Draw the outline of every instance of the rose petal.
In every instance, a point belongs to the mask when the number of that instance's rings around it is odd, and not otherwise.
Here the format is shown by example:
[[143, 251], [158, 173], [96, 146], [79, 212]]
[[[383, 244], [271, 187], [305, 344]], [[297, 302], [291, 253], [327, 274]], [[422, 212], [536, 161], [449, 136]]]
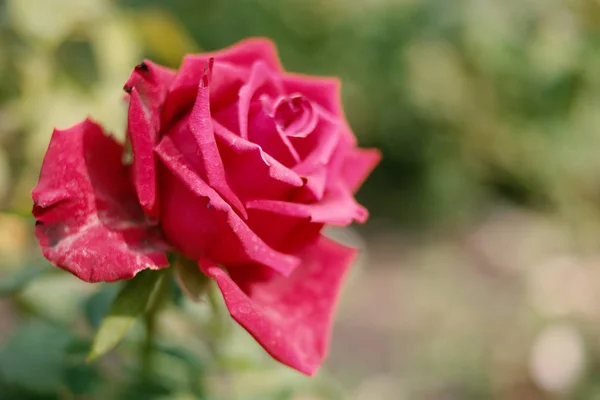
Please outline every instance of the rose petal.
[[152, 147], [157, 143], [160, 128], [160, 112], [169, 87], [175, 76], [175, 72], [169, 69], [146, 60], [135, 67], [124, 88], [130, 95], [127, 132], [132, 145], [133, 159], [133, 169], [134, 183], [140, 204], [148, 216], [158, 217], [158, 203], [156, 195], [156, 169]]
[[344, 180], [349, 188], [354, 192], [356, 192], [381, 159], [381, 152], [377, 149], [367, 149], [353, 148], [346, 157], [343, 164], [341, 173]]
[[183, 254], [192, 259], [207, 257], [227, 265], [244, 265], [250, 263], [258, 263], [270, 267], [284, 275], [289, 275], [298, 264], [299, 260], [294, 257], [280, 253], [271, 248], [260, 239], [219, 195], [198, 176], [177, 149], [169, 137], [164, 137], [155, 150], [167, 169], [161, 177], [161, 198], [163, 202], [161, 209], [162, 226], [166, 236]]
[[[186, 115], [191, 109], [197, 95], [197, 91], [204, 73], [204, 68], [210, 57], [200, 56], [185, 56], [181, 66], [165, 100], [162, 116], [163, 126], [168, 127], [176, 123], [178, 119]], [[239, 89], [248, 79], [250, 73], [248, 68], [243, 67], [219, 60], [215, 60], [212, 68], [212, 72], [210, 96], [211, 110], [214, 114], [236, 103]]]
[[[258, 60], [252, 67], [248, 81], [240, 88], [237, 104], [230, 108], [214, 115], [215, 119], [234, 132], [239, 132], [240, 136], [260, 146], [263, 150], [288, 167], [300, 161], [298, 154], [290, 143], [289, 139], [280, 133], [272, 116], [267, 113], [265, 109], [268, 105], [268, 99], [280, 97], [283, 92], [280, 82], [266, 63]], [[237, 118], [237, 124], [234, 124], [227, 119]]]
[[140, 204], [145, 213], [152, 217], [157, 217], [159, 213], [158, 208], [158, 202], [156, 188], [156, 168], [153, 150], [158, 131], [152, 128], [152, 119], [151, 112], [144, 106], [136, 88], [132, 88], [131, 92], [128, 116], [128, 135], [132, 146], [133, 160], [132, 167], [134, 184]]
[[273, 358], [308, 375], [315, 374], [328, 352], [333, 320], [333, 315], [339, 294], [340, 285], [357, 251], [346, 247], [322, 236], [315, 244], [298, 253], [303, 262], [289, 278], [277, 276], [268, 281], [249, 282], [249, 269], [244, 269], [244, 274], [237, 282], [234, 270], [230, 276], [216, 265], [210, 265], [205, 262], [199, 263], [199, 267], [209, 276], [215, 279], [232, 317], [250, 333]]
[[316, 103], [329, 112], [333, 116], [341, 116], [342, 112], [340, 91], [341, 83], [337, 78], [307, 76], [299, 74], [284, 74], [281, 79], [283, 85], [285, 89], [286, 93], [300, 93], [312, 102]]
[[190, 110], [185, 106], [191, 103], [195, 97], [197, 88], [202, 75], [203, 66], [211, 58], [215, 58], [214, 75], [214, 81], [211, 85], [211, 101], [214, 113], [237, 100], [238, 90], [247, 81], [252, 65], [258, 61], [262, 61], [275, 72], [283, 71], [275, 46], [268, 38], [253, 38], [238, 42], [232, 46], [218, 51], [185, 56], [175, 80], [165, 102], [165, 107], [163, 111], [163, 120], [167, 124], [173, 123], [176, 118], [183, 115]]
[[191, 56], [199, 60], [206, 60], [212, 57], [219, 61], [227, 62], [236, 65], [250, 69], [257, 61], [262, 61], [271, 69], [275, 72], [282, 72], [283, 68], [280, 61], [275, 44], [269, 38], [264, 38], [256, 37], [239, 41], [231, 46], [217, 51], [204, 53], [199, 55]]
[[241, 138], [218, 123], [213, 121], [215, 135], [222, 159], [230, 181], [236, 193], [244, 200], [251, 198], [286, 198], [292, 195], [294, 191], [303, 186], [303, 182], [300, 176], [267, 154], [257, 145]]
[[254, 109], [248, 121], [249, 129], [249, 135], [248, 140], [253, 143], [257, 144], [261, 149], [272, 157], [288, 167], [292, 167], [300, 162], [300, 156], [291, 143], [288, 137], [282, 134], [277, 128], [275, 120], [267, 114], [262, 105], [254, 104]]
[[189, 164], [194, 167], [196, 173], [243, 217], [247, 219], [247, 214], [242, 203], [229, 186], [225, 177], [225, 170], [216, 143], [212, 125], [209, 98], [209, 76], [211, 67], [209, 61], [207, 70], [200, 82], [195, 103], [188, 119], [170, 130], [169, 135], [175, 145], [184, 156]]
[[157, 269], [168, 265], [164, 252], [167, 247], [160, 238], [157, 229], [149, 226], [138, 203], [126, 169], [121, 162], [123, 147], [112, 138], [104, 135], [101, 127], [89, 119], [66, 130], [55, 130], [42, 166], [39, 182], [33, 190], [32, 195], [35, 204], [33, 212], [36, 219], [36, 233], [45, 256], [54, 264], [89, 282], [112, 281], [131, 278], [144, 268]]
[[249, 217], [247, 221], [248, 226], [271, 247], [279, 251], [286, 253], [290, 253], [303, 246], [314, 241], [319, 236], [324, 224], [311, 221], [311, 218], [303, 214], [295, 215], [293, 213], [285, 214], [276, 212], [276, 209], [265, 207], [267, 209], [254, 208], [248, 209], [248, 213]]
[[342, 123], [338, 120], [330, 117], [319, 108], [315, 106], [315, 110], [318, 115], [317, 124], [312, 134], [304, 138], [290, 137], [290, 141], [299, 154], [303, 161], [293, 169], [297, 170], [316, 165], [327, 165], [333, 155], [341, 136], [341, 131]]
[[314, 111], [312, 103], [301, 94], [295, 93], [287, 96], [281, 96], [274, 101], [272, 116], [276, 123], [277, 129], [284, 137], [288, 137], [305, 138], [314, 131], [318, 121], [318, 114]]
[[[152, 116], [159, 116], [161, 109], [169, 88], [175, 79], [176, 73], [172, 70], [154, 63], [148, 60], [144, 60], [143, 62], [136, 66], [124, 86], [124, 90], [129, 93], [134, 88], [136, 88], [145, 106], [149, 111]], [[156, 118], [153, 123], [158, 124], [160, 119]], [[154, 125], [152, 129], [159, 129], [158, 125]]]
[[302, 152], [304, 157], [303, 161], [293, 167], [294, 171], [305, 179], [306, 183], [303, 194], [295, 200], [305, 202], [319, 201], [323, 198], [326, 187], [335, 183], [338, 175], [335, 168], [335, 160], [344, 156], [339, 153], [341, 148], [340, 141], [344, 138], [341, 134], [341, 125], [336, 121], [330, 119], [320, 112], [321, 118], [318, 122], [314, 132], [306, 138], [293, 138], [291, 139], [297, 149]]
[[321, 164], [312, 165], [306, 164], [302, 164], [301, 166], [294, 168], [295, 172], [302, 176], [305, 182], [303, 189], [295, 199], [297, 201], [302, 203], [315, 202], [319, 201], [323, 198], [327, 184], [329, 180], [330, 169], [329, 166]]
[[245, 206], [249, 209], [257, 209], [296, 218], [309, 218], [311, 222], [346, 226], [350, 224], [354, 221], [361, 223], [365, 222], [368, 217], [368, 211], [356, 202], [352, 194], [340, 181], [338, 183], [327, 188], [322, 199], [319, 202], [308, 204], [275, 200], [268, 200], [260, 199], [248, 201]]
[[262, 95], [266, 95], [271, 97], [275, 97], [282, 94], [283, 89], [275, 77], [272, 70], [263, 61], [258, 61], [252, 65], [248, 81], [240, 88], [239, 93], [238, 104], [239, 132], [241, 137], [247, 139], [248, 137], [248, 116], [250, 108], [250, 104], [253, 98], [257, 98]]

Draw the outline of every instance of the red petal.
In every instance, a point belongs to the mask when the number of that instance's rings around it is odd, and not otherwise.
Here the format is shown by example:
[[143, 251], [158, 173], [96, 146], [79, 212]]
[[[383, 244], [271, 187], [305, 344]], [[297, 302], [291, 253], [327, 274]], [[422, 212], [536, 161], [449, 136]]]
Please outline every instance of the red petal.
[[204, 53], [194, 56], [197, 60], [201, 60], [205, 61], [210, 58], [214, 57], [217, 61], [221, 61], [248, 68], [258, 61], [263, 61], [272, 69], [276, 72], [282, 72], [283, 68], [280, 61], [275, 44], [269, 38], [254, 38], [246, 39], [238, 42], [229, 47], [217, 51]]
[[[249, 137], [248, 130], [248, 119], [251, 101], [259, 95], [259, 89], [260, 93], [272, 96], [276, 96], [282, 94], [282, 89], [276, 80], [274, 79], [272, 70], [263, 62], [257, 61], [252, 67], [248, 81], [244, 85], [239, 91], [238, 112], [240, 136], [246, 139]], [[270, 93], [264, 92], [270, 87]], [[265, 84], [270, 83], [270, 85]]]
[[342, 110], [340, 96], [340, 90], [341, 84], [338, 78], [318, 77], [305, 76], [300, 74], [285, 74], [281, 79], [285, 89], [286, 93], [300, 93], [312, 102], [315, 102], [326, 110], [333, 116], [342, 116]]
[[315, 106], [318, 117], [317, 123], [313, 132], [305, 138], [290, 137], [290, 141], [302, 158], [302, 162], [293, 169], [300, 170], [311, 167], [317, 164], [322, 165], [328, 165], [340, 140], [343, 125], [340, 121], [329, 116], [319, 108]]
[[215, 139], [211, 116], [209, 94], [209, 82], [210, 66], [204, 76], [198, 89], [196, 101], [188, 118], [183, 120], [169, 131], [168, 135], [178, 149], [184, 156], [189, 164], [194, 167], [196, 173], [243, 217], [247, 219], [247, 214], [243, 205], [236, 194], [230, 188], [226, 178], [223, 163]]
[[157, 142], [160, 129], [160, 113], [169, 87], [175, 76], [175, 72], [169, 69], [146, 60], [137, 66], [124, 86], [125, 90], [131, 94], [128, 115], [128, 133], [132, 146], [134, 183], [140, 204], [145, 212], [150, 216], [158, 217], [158, 201], [156, 195], [156, 169], [153, 151], [153, 147]]
[[364, 181], [375, 167], [381, 161], [381, 152], [376, 149], [367, 149], [353, 148], [346, 157], [343, 164], [341, 173], [344, 180], [348, 186], [353, 192], [357, 191]]
[[[204, 68], [210, 57], [185, 56], [175, 79], [166, 98], [162, 116], [164, 126], [170, 126], [190, 111], [197, 95], [197, 91], [204, 73]], [[213, 113], [237, 101], [238, 92], [241, 86], [247, 81], [249, 74], [249, 69], [215, 59], [212, 69], [210, 100]]]
[[215, 279], [221, 291], [226, 304], [233, 318], [241, 325], [277, 360], [308, 375], [313, 375], [320, 366], [328, 351], [334, 312], [343, 278], [357, 252], [322, 236], [317, 242], [297, 254], [302, 259], [302, 263], [290, 277], [275, 276], [267, 281], [249, 281], [250, 272], [246, 268], [238, 278], [233, 270], [231, 276], [217, 266], [199, 262], [199, 267], [209, 276]]
[[323, 198], [327, 184], [330, 180], [329, 177], [331, 169], [329, 165], [319, 164], [311, 165], [307, 164], [303, 164], [294, 168], [295, 172], [302, 176], [306, 183], [303, 189], [295, 200], [303, 203], [319, 201]]
[[160, 110], [167, 94], [169, 87], [173, 82], [176, 72], [170, 69], [154, 63], [148, 60], [145, 60], [135, 67], [132, 73], [124, 86], [125, 92], [131, 92], [132, 88], [136, 88], [140, 95], [142, 100], [147, 108], [151, 111], [153, 115], [159, 115]]
[[285, 253], [291, 253], [308, 244], [313, 242], [320, 234], [324, 224], [312, 222], [310, 218], [303, 215], [299, 215], [278, 213], [272, 208], [261, 209], [257, 208], [248, 208], [248, 213], [249, 217], [247, 223], [250, 228], [254, 232], [271, 247]]
[[285, 165], [295, 165], [299, 160], [299, 156], [287, 138], [280, 134], [272, 117], [266, 114], [263, 98], [279, 97], [282, 92], [281, 84], [270, 68], [263, 61], [258, 61], [253, 65], [248, 79], [239, 90], [239, 96], [229, 107], [220, 108], [217, 112], [213, 112], [213, 118], [229, 130], [250, 141], [259, 145], [266, 152]]
[[249, 135], [248, 140], [260, 146], [263, 151], [287, 167], [292, 167], [300, 161], [300, 157], [288, 138], [279, 132], [273, 118], [266, 113], [262, 106], [252, 108], [258, 108], [249, 118], [248, 124], [249, 126]]
[[54, 264], [74, 274], [81, 279], [89, 282], [112, 281], [131, 278], [138, 272], [146, 268], [157, 269], [168, 265], [164, 252], [166, 246], [160, 238], [157, 230], [147, 224], [128, 176], [128, 172], [121, 162], [123, 147], [112, 138], [104, 135], [101, 127], [89, 119], [66, 130], [55, 130], [42, 166], [39, 182], [32, 193], [35, 206], [33, 212], [36, 219], [36, 233], [45, 256]]
[[303, 182], [300, 176], [267, 154], [256, 144], [241, 138], [213, 120], [214, 132], [228, 177], [236, 193], [244, 200], [251, 198], [287, 198], [298, 188], [303, 187]]
[[131, 93], [128, 116], [128, 133], [131, 143], [133, 155], [133, 161], [132, 166], [134, 183], [139, 201], [143, 209], [149, 216], [158, 217], [158, 204], [156, 182], [156, 166], [154, 156], [153, 149], [158, 131], [152, 128], [152, 121], [151, 111], [146, 109], [138, 93], [137, 89], [133, 88]]
[[217, 193], [196, 174], [169, 138], [164, 136], [156, 150], [160, 158], [168, 169], [161, 178], [161, 218], [163, 230], [168, 239], [183, 253], [190, 258], [197, 259], [207, 257], [226, 265], [244, 265], [250, 263], [259, 263], [270, 267], [288, 276], [298, 264], [299, 260], [294, 257], [276, 251], [262, 241]]
[[330, 224], [341, 226], [346, 226], [350, 224], [355, 220], [360, 223], [366, 222], [368, 215], [368, 211], [356, 202], [352, 194], [342, 183], [338, 183], [327, 188], [323, 197], [319, 202], [307, 204], [274, 200], [263, 200], [263, 199], [248, 201], [246, 205], [248, 209], [262, 210], [295, 218], [308, 218], [312, 222]]
[[163, 111], [163, 120], [169, 124], [189, 111], [186, 105], [191, 104], [196, 96], [196, 92], [202, 75], [203, 67], [210, 58], [215, 58], [213, 83], [211, 83], [211, 100], [214, 112], [237, 100], [239, 88], [248, 80], [250, 69], [255, 62], [262, 61], [274, 71], [283, 71], [275, 46], [269, 39], [255, 38], [241, 41], [228, 48], [217, 51], [194, 55], [187, 55], [184, 59], [165, 103], [165, 107]]

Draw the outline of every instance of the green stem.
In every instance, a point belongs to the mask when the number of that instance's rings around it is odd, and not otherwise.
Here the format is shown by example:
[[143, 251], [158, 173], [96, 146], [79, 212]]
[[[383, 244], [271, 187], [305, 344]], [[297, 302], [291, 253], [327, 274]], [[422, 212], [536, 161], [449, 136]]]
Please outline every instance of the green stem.
[[209, 337], [209, 348], [217, 363], [220, 364], [223, 355], [222, 348], [224, 342], [227, 338], [230, 332], [227, 316], [222, 307], [219, 296], [220, 296], [217, 286], [212, 281], [207, 288], [207, 299], [211, 309], [211, 320], [208, 327]]
[[154, 294], [149, 307], [143, 317], [143, 321], [145, 330], [145, 336], [140, 348], [140, 364], [141, 370], [140, 377], [143, 382], [149, 382], [153, 379], [154, 365], [154, 343], [156, 338], [157, 324], [158, 320], [157, 318], [160, 311], [164, 306], [170, 295], [170, 276], [169, 272], [170, 268], [158, 272], [164, 274]]
[[153, 346], [156, 327], [156, 317], [155, 313], [149, 313], [144, 316], [145, 337], [141, 347], [141, 352], [140, 356], [141, 364], [141, 380], [144, 382], [148, 382], [152, 380], [153, 369]]
[[214, 284], [208, 283], [207, 294], [208, 300], [212, 310], [214, 319], [218, 321], [221, 326], [223, 319], [223, 314], [219, 303], [217, 290]]

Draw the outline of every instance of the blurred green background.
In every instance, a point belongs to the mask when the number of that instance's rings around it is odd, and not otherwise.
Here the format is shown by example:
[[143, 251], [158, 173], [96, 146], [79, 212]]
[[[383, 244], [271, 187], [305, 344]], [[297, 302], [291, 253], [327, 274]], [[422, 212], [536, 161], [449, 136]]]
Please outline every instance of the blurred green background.
[[[283, 399], [302, 400], [335, 399], [367, 400], [424, 399], [600, 399], [600, 89], [600, 1], [589, 0], [0, 0], [0, 206], [0, 291], [0, 399]], [[185, 53], [217, 49], [254, 35], [270, 37], [277, 43], [284, 66], [290, 71], [342, 77], [345, 111], [362, 145], [382, 148], [384, 159], [357, 197], [372, 212], [369, 224], [333, 234], [363, 249], [340, 304], [330, 358], [317, 378], [310, 380], [271, 361], [241, 329], [209, 316], [205, 306], [184, 303], [163, 313], [157, 350], [161, 361], [152, 384], [137, 382], [136, 346], [141, 336], [138, 328], [115, 354], [91, 366], [83, 363], [92, 332], [116, 292], [112, 286], [86, 285], [42, 262], [32, 235], [30, 190], [35, 183], [52, 128], [69, 126], [90, 114], [120, 138], [124, 135], [126, 107], [120, 90], [132, 67], [145, 57], [176, 68]], [[207, 333], [225, 324], [228, 332], [216, 345]]]

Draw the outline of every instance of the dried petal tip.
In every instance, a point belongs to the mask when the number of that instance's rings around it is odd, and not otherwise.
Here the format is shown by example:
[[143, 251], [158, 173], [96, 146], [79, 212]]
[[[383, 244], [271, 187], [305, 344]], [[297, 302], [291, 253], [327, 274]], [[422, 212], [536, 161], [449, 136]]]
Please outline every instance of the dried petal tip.
[[212, 75], [212, 73], [214, 62], [214, 57], [212, 57], [205, 63], [204, 67], [203, 74], [200, 84], [201, 87], [208, 87], [209, 82]]
[[131, 94], [132, 90], [133, 90], [133, 86], [129, 85], [125, 85], [124, 84], [123, 89], [126, 93]]
[[145, 72], [149, 72], [149, 68], [147, 64], [143, 61], [134, 67], [136, 70], [140, 70]]

